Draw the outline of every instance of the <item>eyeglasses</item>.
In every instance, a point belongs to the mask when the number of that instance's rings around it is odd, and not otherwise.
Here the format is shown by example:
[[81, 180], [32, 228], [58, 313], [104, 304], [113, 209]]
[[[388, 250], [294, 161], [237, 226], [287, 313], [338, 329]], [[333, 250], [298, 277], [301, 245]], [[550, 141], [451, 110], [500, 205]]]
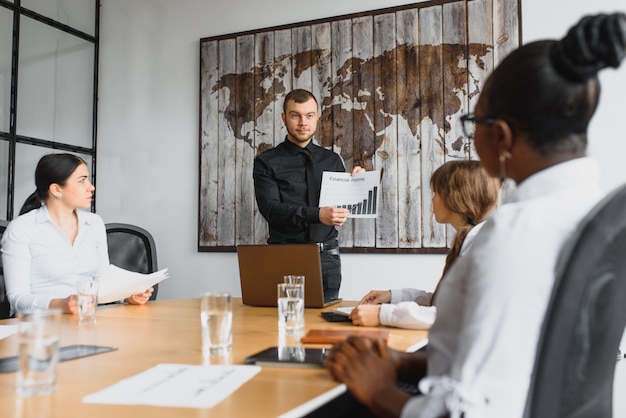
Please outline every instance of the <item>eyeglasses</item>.
[[468, 113], [459, 117], [462, 123], [464, 135], [471, 140], [474, 136], [475, 128], [475, 124], [477, 123], [489, 125], [494, 124], [497, 120], [496, 118], [486, 117], [478, 117], [473, 113]]

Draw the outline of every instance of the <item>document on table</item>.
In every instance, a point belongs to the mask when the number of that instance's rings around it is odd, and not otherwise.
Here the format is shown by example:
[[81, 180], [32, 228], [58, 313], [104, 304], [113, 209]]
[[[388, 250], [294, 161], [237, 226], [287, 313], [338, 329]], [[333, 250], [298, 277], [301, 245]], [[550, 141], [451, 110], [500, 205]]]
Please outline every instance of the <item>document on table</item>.
[[333, 310], [336, 314], [347, 316], [349, 316], [352, 312], [356, 306], [347, 306], [342, 307], [338, 307]]
[[141, 373], [121, 381], [96, 393], [84, 397], [82, 401], [86, 403], [109, 404], [140, 405], [200, 408], [211, 408], [226, 398], [254, 376], [261, 370], [261, 366], [235, 365], [206, 365], [160, 364]]
[[145, 292], [146, 290], [169, 277], [167, 268], [150, 274], [146, 274], [138, 273], [126, 270], [111, 264], [103, 276], [99, 278], [98, 303], [109, 303], [125, 299], [131, 295]]
[[378, 213], [378, 209], [380, 198], [380, 171], [367, 171], [356, 174], [353, 176], [349, 173], [327, 172], [323, 172], [319, 203], [319, 207], [333, 206], [348, 209], [351, 213], [350, 218], [376, 218]]
[[18, 332], [18, 325], [0, 325], [0, 340], [8, 337]]

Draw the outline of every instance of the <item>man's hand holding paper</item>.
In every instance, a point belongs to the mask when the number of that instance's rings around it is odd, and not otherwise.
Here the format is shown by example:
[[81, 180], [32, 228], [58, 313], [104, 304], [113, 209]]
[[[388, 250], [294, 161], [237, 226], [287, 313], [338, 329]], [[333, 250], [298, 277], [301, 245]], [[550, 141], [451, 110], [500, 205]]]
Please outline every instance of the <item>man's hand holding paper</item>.
[[[323, 172], [321, 189], [319, 203], [319, 207], [324, 209], [330, 207], [339, 208], [348, 210], [350, 218], [377, 218], [380, 186], [380, 171], [362, 171], [362, 169], [353, 173]], [[320, 219], [323, 223], [322, 212], [320, 209]]]

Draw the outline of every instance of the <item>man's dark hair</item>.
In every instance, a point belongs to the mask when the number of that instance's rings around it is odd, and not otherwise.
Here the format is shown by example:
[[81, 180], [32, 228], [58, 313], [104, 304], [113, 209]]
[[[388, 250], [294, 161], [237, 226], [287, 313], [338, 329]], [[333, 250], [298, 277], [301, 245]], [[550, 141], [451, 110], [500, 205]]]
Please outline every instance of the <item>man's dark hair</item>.
[[288, 93], [284, 100], [283, 105], [283, 113], [287, 112], [286, 111], [287, 104], [289, 101], [293, 101], [296, 103], [304, 103], [312, 99], [315, 101], [316, 105], [318, 105], [317, 99], [315, 97], [310, 91], [303, 89], [296, 89]]

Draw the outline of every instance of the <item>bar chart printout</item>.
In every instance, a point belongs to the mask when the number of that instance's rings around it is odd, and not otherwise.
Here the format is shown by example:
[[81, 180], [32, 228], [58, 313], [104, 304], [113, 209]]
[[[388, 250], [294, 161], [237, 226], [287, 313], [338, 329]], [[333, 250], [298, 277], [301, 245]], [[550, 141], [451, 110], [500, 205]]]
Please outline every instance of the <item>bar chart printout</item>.
[[353, 176], [349, 173], [323, 172], [319, 207], [332, 206], [348, 209], [351, 213], [351, 218], [376, 218], [378, 211], [378, 193], [380, 189], [380, 171], [368, 171], [357, 174]]

